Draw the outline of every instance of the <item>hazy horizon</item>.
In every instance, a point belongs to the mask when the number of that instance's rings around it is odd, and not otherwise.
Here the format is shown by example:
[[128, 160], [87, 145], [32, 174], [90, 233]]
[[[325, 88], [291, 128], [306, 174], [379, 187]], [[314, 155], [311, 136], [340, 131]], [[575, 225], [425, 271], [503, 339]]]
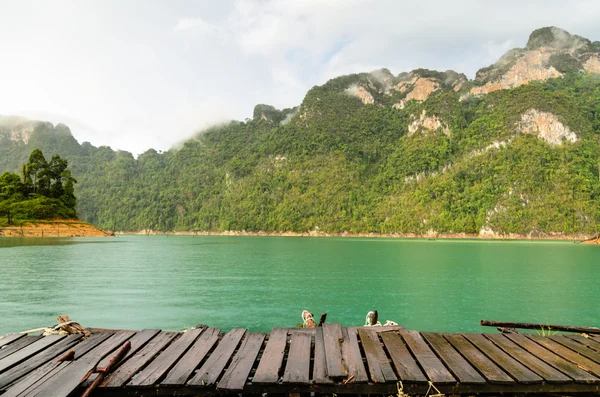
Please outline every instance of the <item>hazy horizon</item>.
[[112, 1], [103, 2], [60, 0], [50, 4], [42, 1], [0, 1], [0, 42], [4, 54], [0, 69], [3, 94], [0, 98], [0, 113], [67, 124], [78, 141], [88, 141], [97, 146], [104, 145], [138, 154], [148, 149], [167, 150], [206, 126], [227, 120], [251, 118], [255, 104], [266, 103], [280, 108], [298, 106], [309, 89], [339, 75], [388, 68], [394, 74], [422, 67], [437, 70], [453, 69], [472, 78], [479, 68], [492, 64], [508, 49], [524, 46], [531, 31], [544, 26], [556, 26], [594, 41], [600, 38], [600, 3], [582, 0], [569, 3], [550, 1], [487, 3], [471, 0], [451, 2], [429, 1], [418, 2], [339, 0], [324, 2], [313, 0], [290, 3], [283, 0], [206, 2]]

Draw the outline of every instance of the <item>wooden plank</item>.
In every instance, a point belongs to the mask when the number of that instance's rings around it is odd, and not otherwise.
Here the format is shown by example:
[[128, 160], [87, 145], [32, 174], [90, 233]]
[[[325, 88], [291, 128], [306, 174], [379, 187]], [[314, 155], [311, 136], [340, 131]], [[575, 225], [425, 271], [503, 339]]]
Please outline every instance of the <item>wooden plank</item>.
[[600, 364], [600, 354], [597, 352], [581, 344], [570, 339], [563, 335], [555, 335], [548, 337], [553, 341], [558, 343], [575, 351], [585, 357], [595, 362], [595, 363]]
[[587, 338], [581, 335], [566, 335], [567, 337], [580, 343], [595, 351], [600, 352], [600, 342], [598, 342], [590, 338]]
[[308, 334], [295, 334], [291, 336], [290, 347], [282, 381], [283, 383], [302, 384], [308, 384], [310, 381], [310, 373], [309, 375], [310, 364], [311, 336]]
[[223, 370], [226, 366], [247, 330], [240, 328], [234, 328], [231, 331], [224, 335], [221, 341], [213, 352], [191, 380], [187, 383], [190, 385], [199, 386], [210, 386], [216, 383]]
[[200, 336], [188, 351], [179, 359], [175, 365], [169, 372], [166, 377], [161, 383], [163, 385], [184, 385], [192, 373], [205, 358], [209, 352], [218, 341], [220, 333], [220, 329], [216, 328], [207, 328]]
[[315, 333], [314, 354], [313, 377], [313, 382], [317, 384], [322, 384], [333, 383], [331, 379], [327, 375], [327, 366], [323, 334], [323, 327], [317, 327]]
[[421, 383], [429, 381], [423, 373], [406, 346], [400, 336], [397, 332], [382, 332], [380, 335], [393, 363], [400, 380], [404, 381]]
[[43, 337], [40, 336], [27, 336], [20, 339], [0, 350], [0, 361], [6, 357], [27, 346], [37, 341]]
[[0, 373], [8, 369], [33, 356], [43, 350], [47, 348], [60, 341], [65, 336], [59, 335], [50, 335], [42, 338], [10, 355], [1, 360], [0, 361]]
[[0, 338], [0, 349], [9, 344], [26, 336], [28, 336], [25, 334], [10, 334]]
[[74, 390], [78, 388], [80, 384], [95, 366], [98, 363], [98, 359], [96, 355], [92, 355], [72, 362], [54, 376], [44, 382], [37, 392], [33, 395], [41, 397], [68, 397]]
[[2, 390], [22, 377], [34, 371], [34, 370], [55, 358], [67, 350], [79, 341], [84, 336], [80, 334], [66, 336], [65, 338], [49, 348], [37, 354], [18, 365], [0, 374], [0, 390]]
[[287, 330], [282, 328], [274, 328], [270, 334], [264, 351], [260, 360], [252, 382], [257, 384], [274, 383], [278, 381], [280, 377], [287, 340]]
[[585, 371], [572, 364], [565, 359], [541, 346], [522, 334], [508, 334], [505, 336], [529, 352], [573, 379], [577, 382], [584, 383], [596, 382], [598, 379]]
[[347, 371], [342, 361], [341, 344], [343, 338], [340, 325], [338, 324], [325, 324], [322, 326], [323, 330], [323, 335], [327, 368], [327, 376], [330, 378], [345, 378], [347, 374]]
[[467, 384], [481, 384], [486, 383], [485, 379], [467, 362], [441, 334], [437, 333], [423, 333], [422, 335], [442, 361], [453, 374], [459, 382]]
[[[348, 378], [350, 383], [364, 383], [368, 382], [368, 375], [365, 368], [358, 342], [357, 331], [355, 327], [349, 328], [345, 326], [342, 330], [343, 341], [342, 344], [342, 358], [348, 372]], [[316, 344], [315, 346], [315, 360], [316, 358]]]
[[11, 386], [2, 397], [24, 397], [30, 395], [35, 395], [39, 389], [43, 386], [44, 382], [55, 376], [63, 369], [71, 363], [69, 362], [57, 362], [51, 361]]
[[80, 358], [86, 354], [100, 344], [113, 335], [114, 334], [94, 334], [89, 337], [83, 341], [75, 345], [72, 349], [75, 353], [74, 359]]
[[489, 383], [504, 384], [515, 384], [514, 380], [493, 362], [486, 356], [477, 349], [467, 340], [461, 334], [444, 334], [445, 339], [449, 341], [482, 375]]
[[476, 346], [493, 361], [520, 383], [528, 384], [544, 382], [542, 378], [496, 346], [481, 334], [465, 334], [464, 336]]
[[535, 335], [528, 335], [527, 337], [567, 360], [575, 364], [579, 367], [597, 376], [600, 376], [600, 364], [593, 361], [568, 348], [565, 347], [546, 337]]
[[175, 339], [180, 334], [176, 332], [160, 332], [157, 336], [152, 339], [140, 350], [126, 361], [103, 382], [102, 386], [104, 387], [115, 388], [124, 386], [134, 375], [157, 355], [159, 354], [161, 350]]
[[504, 334], [489, 334], [485, 336], [507, 353], [543, 378], [547, 383], [566, 383], [572, 381], [572, 379], [565, 375], [508, 339]]
[[196, 329], [192, 329], [186, 332], [179, 338], [173, 342], [161, 353], [145, 368], [131, 379], [127, 386], [150, 386], [156, 383], [174, 366], [176, 362], [187, 350], [191, 346], [204, 330], [202, 327]]
[[400, 334], [403, 338], [409, 348], [412, 352], [431, 382], [435, 384], [443, 384], [456, 383], [456, 381], [452, 375], [423, 339], [423, 337], [416, 331], [402, 331]]
[[248, 333], [242, 343], [239, 349], [225, 373], [217, 385], [217, 389], [236, 391], [242, 391], [245, 385], [251, 370], [264, 341], [266, 335], [262, 333]]
[[362, 328], [358, 328], [358, 332], [365, 354], [367, 360], [369, 373], [371, 377], [371, 381], [375, 383], [386, 383], [397, 382], [397, 378], [389, 361], [386, 355], [375, 331]]
[[91, 359], [96, 359], [96, 362], [98, 362], [113, 351], [117, 349], [122, 346], [124, 342], [130, 339], [135, 333], [133, 332], [121, 332], [114, 334], [102, 342], [92, 349], [85, 353], [85, 355], [80, 352], [76, 352], [75, 359], [76, 361], [83, 357]]

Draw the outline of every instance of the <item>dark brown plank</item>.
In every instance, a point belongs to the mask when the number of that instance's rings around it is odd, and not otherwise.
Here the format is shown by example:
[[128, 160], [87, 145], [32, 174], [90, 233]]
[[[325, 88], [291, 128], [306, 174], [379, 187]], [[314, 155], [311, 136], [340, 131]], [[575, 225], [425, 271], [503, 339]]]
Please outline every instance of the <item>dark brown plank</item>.
[[37, 354], [16, 366], [0, 374], [0, 390], [2, 390], [22, 377], [34, 371], [34, 370], [55, 358], [67, 350], [79, 341], [84, 336], [81, 334], [76, 334], [65, 337], [65, 338], [49, 348]]
[[493, 361], [520, 383], [528, 384], [544, 382], [542, 378], [496, 346], [481, 334], [465, 334], [464, 336], [476, 346]]
[[515, 381], [486, 356], [482, 353], [460, 334], [444, 334], [445, 339], [447, 340], [481, 373], [488, 382], [500, 384], [514, 384]]
[[311, 336], [308, 334], [293, 334], [290, 343], [290, 348], [286, 365], [282, 381], [283, 383], [302, 384], [308, 384], [310, 380], [309, 372], [310, 364]]
[[486, 383], [485, 379], [467, 362], [441, 334], [433, 333], [423, 333], [422, 335], [447, 367], [454, 375], [459, 382], [467, 384], [481, 384]]
[[161, 353], [145, 368], [134, 376], [128, 384], [128, 386], [150, 386], [156, 383], [174, 366], [176, 362], [187, 350], [191, 346], [205, 329], [199, 328], [197, 329], [192, 329], [184, 333], [177, 340], [173, 342]]
[[600, 352], [600, 342], [598, 342], [592, 339], [584, 337], [585, 336], [579, 335], [565, 335], [569, 338], [586, 346], [591, 349], [596, 350], [594, 351]]
[[272, 331], [267, 342], [265, 349], [260, 360], [256, 371], [253, 378], [253, 383], [259, 384], [264, 383], [274, 383], [278, 381], [280, 376], [287, 340], [287, 329], [275, 328]]
[[60, 341], [65, 336], [59, 335], [51, 335], [49, 336], [43, 337], [35, 342], [0, 360], [0, 373], [16, 365], [40, 352], [45, 349]]
[[264, 341], [266, 335], [261, 333], [248, 333], [242, 343], [239, 349], [222, 378], [217, 385], [217, 389], [236, 391], [242, 391], [245, 385], [253, 365]]
[[456, 383], [456, 381], [452, 375], [423, 339], [421, 335], [416, 331], [401, 331], [401, 335], [428, 377], [434, 384], [443, 384]]
[[40, 336], [27, 336], [20, 339], [11, 344], [6, 346], [2, 349], [0, 349], [0, 361], [6, 357], [27, 346], [37, 341], [43, 337]]
[[547, 349], [559, 355], [565, 359], [575, 364], [579, 367], [597, 376], [600, 376], [600, 364], [593, 361], [568, 348], [565, 347], [546, 337], [535, 335], [527, 335], [530, 339], [543, 346]]
[[26, 334], [10, 334], [0, 338], [0, 349], [9, 344], [26, 336], [28, 335]]
[[102, 385], [104, 387], [108, 387], [112, 388], [124, 386], [135, 374], [138, 371], [153, 359], [161, 350], [175, 339], [180, 334], [176, 332], [161, 332], [147, 343], [144, 347], [126, 361], [115, 371], [114, 371]]
[[209, 352], [218, 341], [220, 333], [220, 329], [216, 328], [207, 328], [194, 343], [190, 349], [179, 359], [175, 365], [169, 372], [166, 377], [161, 383], [163, 385], [184, 385], [192, 373], [205, 358]]
[[563, 335], [555, 335], [548, 337], [553, 341], [558, 343], [575, 351], [585, 357], [595, 362], [595, 363], [600, 364], [600, 354], [597, 352], [581, 344], [570, 339]]
[[315, 344], [313, 374], [313, 382], [317, 384], [322, 384], [333, 383], [331, 379], [327, 375], [327, 367], [323, 334], [323, 327], [317, 327], [315, 331]]
[[85, 340], [75, 345], [72, 349], [75, 353], [74, 359], [79, 358], [83, 356], [114, 334], [94, 334], [89, 337]]
[[64, 362], [60, 363], [53, 361], [51, 361], [11, 386], [2, 397], [19, 397], [34, 396], [41, 387], [43, 387], [44, 383], [58, 374], [62, 370], [71, 363], [69, 362]]
[[358, 334], [364, 350], [368, 365], [369, 372], [372, 382], [377, 383], [388, 383], [397, 382], [397, 378], [379, 340], [378, 336], [375, 331], [358, 328]]
[[489, 334], [485, 336], [507, 353], [543, 378], [547, 383], [566, 383], [573, 380], [535, 356], [514, 343], [502, 334]]
[[[343, 340], [342, 345], [342, 357], [348, 372], [348, 378], [350, 383], [364, 383], [368, 382], [368, 377], [362, 358], [360, 348], [358, 343], [357, 330], [355, 327], [350, 328], [344, 327], [342, 331]], [[316, 349], [315, 351], [315, 359], [316, 357]]]
[[76, 389], [77, 389], [84, 378], [91, 370], [95, 368], [98, 361], [97, 356], [92, 355], [88, 357], [88, 356], [72, 362], [54, 376], [44, 382], [35, 394], [35, 396], [44, 397], [67, 397]]
[[241, 328], [233, 329], [224, 335], [224, 336], [213, 352], [202, 366], [197, 373], [188, 383], [188, 384], [196, 386], [210, 386], [216, 383], [223, 370], [226, 366], [247, 330]]
[[106, 356], [123, 345], [123, 343], [130, 339], [136, 332], [119, 332], [114, 334], [89, 351], [84, 355], [80, 352], [76, 352], [75, 359], [76, 361], [83, 357], [90, 360], [94, 360], [95, 359], [97, 363], [102, 360]]
[[342, 361], [341, 344], [343, 338], [340, 325], [338, 324], [325, 324], [322, 326], [323, 330], [323, 335], [327, 368], [327, 376], [330, 378], [345, 378], [347, 374], [347, 371]]
[[522, 334], [507, 334], [506, 337], [537, 357], [573, 379], [577, 382], [584, 383], [594, 382], [599, 379], [572, 364], [563, 358], [549, 351]]
[[427, 378], [421, 370], [401, 338], [397, 332], [382, 332], [380, 335], [393, 363], [400, 380], [412, 382], [427, 382]]

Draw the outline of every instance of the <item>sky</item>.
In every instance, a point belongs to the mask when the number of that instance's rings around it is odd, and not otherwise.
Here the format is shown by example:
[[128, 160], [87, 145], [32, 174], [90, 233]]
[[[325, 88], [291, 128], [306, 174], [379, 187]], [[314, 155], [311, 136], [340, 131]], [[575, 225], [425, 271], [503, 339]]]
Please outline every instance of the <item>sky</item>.
[[261, 102], [280, 108], [298, 106], [309, 89], [339, 75], [370, 71], [385, 67], [395, 74], [421, 67], [443, 71], [450, 69], [464, 73], [471, 79], [479, 68], [492, 64], [508, 49], [524, 46], [531, 31], [542, 26], [556, 26], [594, 41], [600, 40], [600, 2], [596, 0], [464, 0], [416, 1], [388, 0], [98, 0], [0, 0], [0, 115], [16, 115], [68, 124], [76, 139], [140, 154], [150, 148], [166, 150], [210, 125], [228, 120], [251, 118], [254, 106]]

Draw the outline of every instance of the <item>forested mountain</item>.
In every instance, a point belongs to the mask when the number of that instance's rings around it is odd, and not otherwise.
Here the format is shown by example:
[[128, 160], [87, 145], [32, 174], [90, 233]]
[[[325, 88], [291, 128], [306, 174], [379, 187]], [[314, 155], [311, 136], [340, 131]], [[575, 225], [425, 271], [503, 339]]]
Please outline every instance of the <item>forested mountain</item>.
[[79, 218], [110, 230], [206, 230], [366, 232], [545, 233], [594, 233], [600, 218], [600, 44], [555, 28], [534, 30], [525, 48], [508, 51], [497, 63], [480, 70], [473, 81], [454, 71], [439, 72], [421, 69], [394, 76], [387, 69], [336, 78], [311, 89], [297, 108], [280, 111], [268, 105], [257, 105], [252, 120], [231, 123], [205, 130], [179, 147], [163, 153], [150, 149], [136, 159], [129, 153], [77, 142], [65, 125], [8, 118], [0, 119], [0, 170], [16, 171], [34, 148], [68, 159], [76, 184]]

